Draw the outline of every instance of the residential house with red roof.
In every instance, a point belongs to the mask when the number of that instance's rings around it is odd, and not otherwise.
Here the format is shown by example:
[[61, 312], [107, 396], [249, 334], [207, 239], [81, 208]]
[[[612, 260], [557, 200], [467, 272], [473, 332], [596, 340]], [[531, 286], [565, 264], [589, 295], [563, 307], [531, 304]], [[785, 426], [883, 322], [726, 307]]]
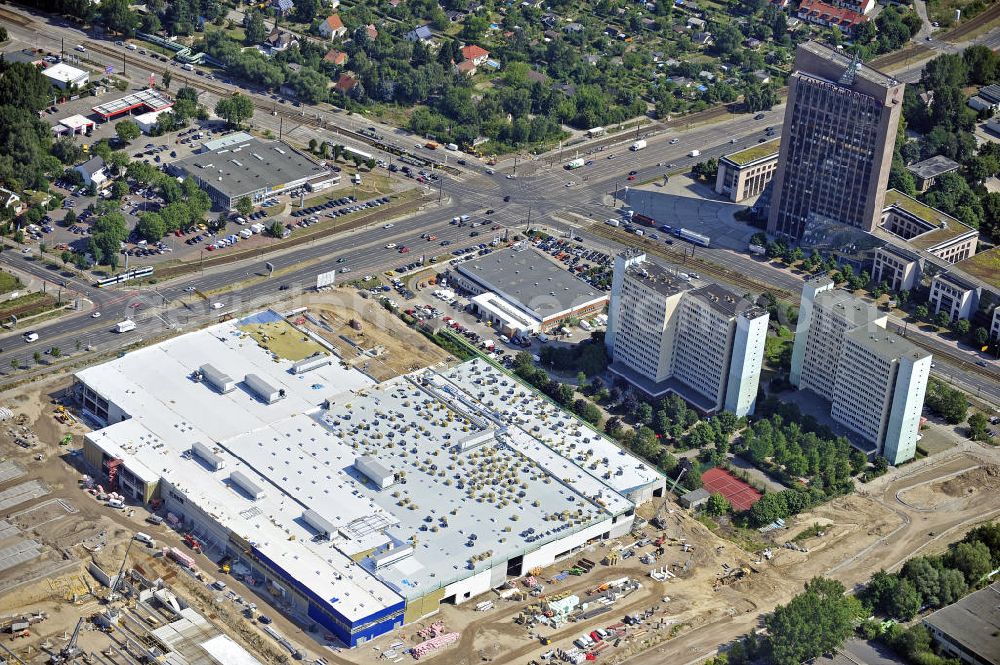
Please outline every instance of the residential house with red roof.
[[489, 52], [478, 45], [466, 45], [461, 50], [463, 61], [470, 61], [477, 67], [485, 63], [489, 56]]
[[331, 49], [324, 55], [324, 61], [337, 66], [342, 66], [346, 63], [348, 58], [345, 52], [335, 49]]
[[321, 36], [328, 39], [336, 39], [342, 37], [346, 34], [347, 30], [338, 14], [332, 14], [319, 24], [318, 30]]
[[833, 6], [817, 0], [802, 0], [797, 15], [800, 19], [808, 22], [829, 27], [837, 27], [846, 35], [853, 35], [855, 28], [868, 21], [869, 17], [849, 9]]

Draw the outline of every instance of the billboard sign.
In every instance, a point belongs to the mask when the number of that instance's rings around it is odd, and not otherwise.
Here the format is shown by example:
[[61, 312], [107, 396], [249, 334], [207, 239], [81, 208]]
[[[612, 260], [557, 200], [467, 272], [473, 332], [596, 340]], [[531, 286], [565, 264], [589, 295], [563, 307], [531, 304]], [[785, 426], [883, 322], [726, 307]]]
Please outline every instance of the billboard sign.
[[335, 279], [337, 272], [336, 270], [332, 270], [317, 275], [316, 288], [317, 290], [336, 285], [335, 284]]

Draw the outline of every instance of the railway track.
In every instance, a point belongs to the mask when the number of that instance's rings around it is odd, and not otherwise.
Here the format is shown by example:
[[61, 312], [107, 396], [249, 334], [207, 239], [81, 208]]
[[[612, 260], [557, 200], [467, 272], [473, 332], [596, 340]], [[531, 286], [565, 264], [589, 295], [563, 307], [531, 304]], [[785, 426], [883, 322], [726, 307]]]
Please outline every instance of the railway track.
[[33, 20], [18, 14], [9, 11], [5, 9], [0, 8], [0, 19], [4, 20], [22, 27], [26, 27], [31, 25], [35, 22]]
[[968, 21], [949, 31], [940, 39], [951, 42], [962, 41], [968, 35], [987, 23], [991, 22], [996, 19], [1000, 18], [1000, 4], [993, 4], [985, 10]]
[[[255, 108], [262, 112], [287, 120], [297, 125], [321, 129], [334, 130], [343, 135], [381, 150], [400, 156], [407, 156], [429, 167], [445, 171], [453, 175], [458, 175], [462, 172], [450, 166], [442, 165], [407, 152], [395, 146], [381, 142], [369, 136], [343, 127], [321, 117], [319, 113], [336, 113], [335, 107], [323, 105], [312, 106], [310, 111], [302, 110], [296, 111], [274, 103], [269, 103], [250, 94], [249, 96]], [[139, 57], [124, 53], [102, 42], [90, 40], [87, 47], [100, 54], [122, 60], [125, 65], [150, 69], [152, 65]], [[221, 98], [229, 97], [237, 92], [203, 77], [183, 75], [185, 85], [202, 89]]]
[[800, 295], [750, 278], [745, 275], [698, 256], [690, 256], [683, 250], [675, 249], [671, 246], [625, 232], [600, 222], [594, 222], [586, 229], [589, 234], [603, 238], [625, 246], [638, 246], [648, 254], [662, 258], [676, 265], [689, 266], [731, 285], [753, 292], [770, 292], [779, 298], [797, 302]]

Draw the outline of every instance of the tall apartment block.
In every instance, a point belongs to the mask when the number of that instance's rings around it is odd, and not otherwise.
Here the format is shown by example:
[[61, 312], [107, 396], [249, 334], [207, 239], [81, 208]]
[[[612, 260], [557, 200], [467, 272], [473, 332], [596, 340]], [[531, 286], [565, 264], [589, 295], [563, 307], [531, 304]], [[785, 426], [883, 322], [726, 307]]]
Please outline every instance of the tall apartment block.
[[654, 397], [674, 391], [706, 413], [726, 410], [742, 416], [754, 411], [768, 321], [767, 311], [716, 285], [695, 288], [658, 264], [647, 261], [642, 252], [630, 248], [616, 256], [609, 313], [609, 321], [605, 340], [613, 361], [611, 370]]
[[768, 232], [797, 241], [815, 225], [833, 224], [851, 226], [871, 231], [880, 220], [903, 97], [904, 84], [829, 47], [815, 42], [807, 42], [797, 47], [794, 73], [789, 80], [789, 91], [768, 222]]
[[831, 418], [868, 443], [867, 450], [883, 455], [893, 465], [912, 459], [915, 452], [920, 416], [931, 363], [931, 355], [885, 329], [887, 317], [871, 305], [843, 291], [834, 290], [832, 280], [821, 276], [804, 284], [792, 357], [790, 381], [800, 388], [809, 389], [831, 404]]

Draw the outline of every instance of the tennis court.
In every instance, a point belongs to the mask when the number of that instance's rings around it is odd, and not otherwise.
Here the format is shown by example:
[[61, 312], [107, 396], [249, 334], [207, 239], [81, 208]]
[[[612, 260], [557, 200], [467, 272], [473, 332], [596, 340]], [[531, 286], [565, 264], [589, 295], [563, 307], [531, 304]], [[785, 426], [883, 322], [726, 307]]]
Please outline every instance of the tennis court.
[[711, 493], [718, 493], [725, 497], [736, 511], [743, 511], [748, 509], [761, 498], [762, 494], [751, 486], [722, 469], [712, 468], [702, 473], [702, 486]]

